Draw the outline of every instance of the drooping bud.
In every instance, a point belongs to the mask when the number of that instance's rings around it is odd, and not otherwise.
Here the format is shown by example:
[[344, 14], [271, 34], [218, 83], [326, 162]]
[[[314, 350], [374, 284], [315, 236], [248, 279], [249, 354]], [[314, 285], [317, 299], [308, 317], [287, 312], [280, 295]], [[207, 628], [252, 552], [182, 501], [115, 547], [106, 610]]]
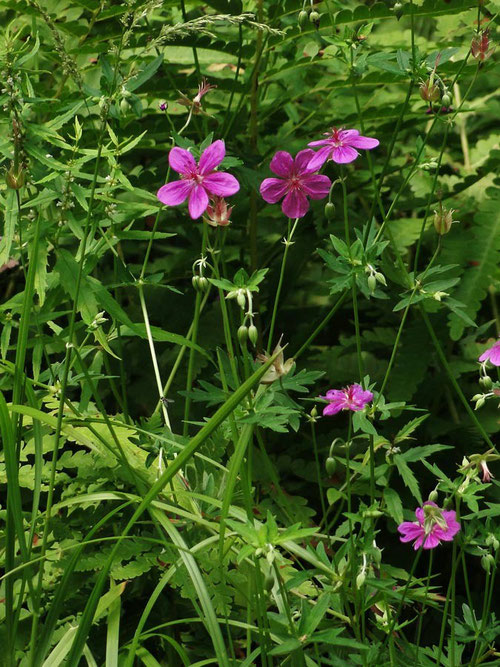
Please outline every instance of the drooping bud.
[[429, 493], [428, 501], [436, 502], [438, 499], [438, 493], [436, 489], [435, 489]]
[[364, 571], [362, 571], [357, 575], [356, 580], [356, 586], [358, 589], [362, 588], [364, 584], [366, 579], [366, 575]]
[[237, 302], [239, 306], [243, 309], [245, 308], [246, 304], [246, 299], [245, 292], [243, 289], [239, 289], [236, 296]]
[[437, 101], [440, 97], [440, 90], [438, 85], [434, 83], [431, 76], [426, 82], [421, 84], [420, 89], [420, 94], [421, 98], [425, 101], [432, 102]]
[[319, 13], [315, 11], [312, 11], [309, 15], [309, 21], [315, 25], [317, 27], [319, 27], [320, 22], [320, 18], [321, 18]]
[[494, 47], [490, 47], [489, 33], [488, 28], [478, 34], [472, 39], [471, 46], [471, 52], [472, 56], [481, 62], [483, 62], [488, 59], [492, 55], [494, 51]]
[[498, 550], [500, 546], [500, 542], [499, 541], [494, 534], [490, 533], [487, 537], [485, 541], [486, 545], [491, 547], [496, 551]]
[[324, 210], [326, 218], [330, 220], [334, 218], [335, 214], [335, 206], [332, 202], [328, 202], [325, 206]]
[[308, 22], [308, 15], [307, 11], [303, 10], [302, 9], [299, 13], [298, 18], [298, 22], [299, 26], [301, 29], [305, 28]]
[[491, 555], [493, 554], [486, 554], [488, 555], [484, 555], [481, 559], [481, 564], [484, 570], [488, 573], [490, 572], [491, 568], [491, 567], [495, 565], [495, 558]]
[[486, 400], [484, 397], [485, 396], [480, 395], [480, 396], [476, 401], [475, 410], [477, 410], [479, 409], [485, 404]]
[[252, 324], [251, 324], [249, 328], [248, 329], [248, 337], [253, 346], [255, 346], [257, 342], [258, 338], [258, 331], [256, 326]]
[[481, 376], [479, 380], [479, 384], [487, 390], [491, 389], [493, 382], [490, 376], [486, 375], [482, 376]]
[[377, 285], [377, 281], [375, 276], [374, 274], [370, 274], [367, 279], [368, 286], [372, 294], [375, 290]]
[[196, 291], [200, 291], [199, 286], [199, 281], [200, 277], [198, 275], [194, 275], [192, 278], [192, 285], [195, 290]]
[[206, 292], [209, 286], [209, 283], [207, 278], [203, 276], [200, 276], [198, 282], [199, 291], [202, 292]]
[[375, 272], [375, 279], [382, 284], [382, 285], [387, 286], [387, 284], [385, 276], [381, 273], [379, 272]]
[[452, 102], [452, 99], [450, 94], [448, 90], [444, 90], [441, 100], [442, 105], [447, 108], [451, 106]]
[[401, 2], [396, 2], [393, 7], [393, 10], [398, 22], [401, 17], [403, 13], [403, 6]]
[[238, 340], [240, 344], [242, 346], [246, 344], [248, 337], [248, 329], [246, 325], [241, 325], [238, 329], [237, 334]]
[[337, 465], [336, 459], [332, 457], [328, 457], [326, 460], [325, 464], [325, 468], [328, 475], [330, 476], [334, 475]]

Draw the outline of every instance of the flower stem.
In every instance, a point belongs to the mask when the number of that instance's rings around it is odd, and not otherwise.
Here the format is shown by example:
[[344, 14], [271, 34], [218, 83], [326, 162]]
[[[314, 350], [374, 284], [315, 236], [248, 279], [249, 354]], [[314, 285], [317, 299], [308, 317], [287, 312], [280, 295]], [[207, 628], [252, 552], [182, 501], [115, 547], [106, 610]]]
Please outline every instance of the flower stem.
[[288, 220], [288, 228], [287, 237], [284, 241], [285, 247], [281, 265], [279, 280], [276, 292], [272, 315], [267, 347], [269, 351], [272, 349], [272, 341], [274, 332], [279, 301], [283, 282], [289, 247], [292, 245], [292, 240], [299, 218], [296, 218], [293, 227], [291, 219]]

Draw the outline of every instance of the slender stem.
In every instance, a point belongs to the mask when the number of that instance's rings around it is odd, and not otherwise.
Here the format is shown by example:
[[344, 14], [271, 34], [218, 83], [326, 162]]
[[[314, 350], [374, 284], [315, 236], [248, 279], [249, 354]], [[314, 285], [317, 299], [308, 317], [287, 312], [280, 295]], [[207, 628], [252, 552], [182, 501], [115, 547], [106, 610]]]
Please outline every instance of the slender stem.
[[290, 218], [288, 221], [288, 227], [287, 238], [284, 240], [285, 248], [282, 260], [279, 279], [275, 297], [268, 339], [267, 347], [269, 351], [272, 349], [272, 344], [280, 296], [282, 288], [285, 270], [289, 248], [292, 244], [292, 239], [298, 223], [299, 217], [294, 222], [293, 226]]
[[424, 615], [427, 603], [429, 589], [432, 570], [433, 558], [433, 551], [431, 550], [429, 554], [429, 560], [426, 583], [425, 588], [424, 600], [422, 605], [422, 609], [420, 610], [418, 624], [415, 643], [416, 642], [415, 667], [418, 667], [418, 655], [420, 644], [421, 634], [423, 622]]
[[319, 493], [322, 512], [322, 521], [324, 522], [326, 518], [326, 506], [324, 496], [324, 492], [322, 482], [322, 478], [321, 469], [318, 451], [318, 447], [317, 443], [315, 425], [316, 421], [315, 418], [311, 418], [311, 431], [313, 443], [313, 447], [316, 467], [317, 480]]
[[345, 300], [347, 296], [348, 292], [346, 290], [339, 298], [325, 317], [324, 317], [304, 343], [303, 343], [299, 349], [293, 356], [294, 359], [298, 359], [309, 347], [310, 345], [321, 332], [332, 318], [341, 306]]

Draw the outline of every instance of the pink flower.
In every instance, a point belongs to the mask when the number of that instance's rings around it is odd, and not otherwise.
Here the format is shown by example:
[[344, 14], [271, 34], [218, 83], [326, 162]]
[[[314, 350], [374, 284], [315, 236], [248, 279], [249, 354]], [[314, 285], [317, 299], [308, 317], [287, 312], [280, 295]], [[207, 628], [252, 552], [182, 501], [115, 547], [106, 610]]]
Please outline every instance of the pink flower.
[[225, 155], [225, 146], [223, 140], [216, 140], [202, 152], [198, 165], [190, 152], [182, 148], [174, 147], [169, 154], [169, 165], [182, 176], [180, 180], [166, 184], [158, 190], [157, 197], [164, 204], [170, 206], [176, 206], [188, 199], [188, 205], [189, 213], [192, 219], [197, 219], [204, 213], [209, 204], [209, 197], [223, 197], [235, 194], [239, 189], [239, 183], [235, 177], [225, 172], [216, 172], [215, 168], [221, 163]]
[[270, 168], [279, 178], [268, 178], [263, 181], [260, 187], [260, 193], [265, 201], [272, 204], [278, 202], [283, 196], [282, 211], [288, 218], [301, 218], [306, 214], [309, 208], [307, 197], [314, 199], [322, 199], [328, 195], [331, 185], [330, 179], [326, 176], [314, 174], [315, 169], [311, 169], [308, 165], [315, 152], [309, 148], [299, 152], [294, 159], [287, 151], [278, 151], [271, 160]]
[[325, 399], [330, 403], [323, 409], [323, 416], [332, 416], [343, 410], [361, 411], [373, 398], [372, 392], [365, 390], [358, 384], [354, 384], [342, 390], [328, 390], [325, 396], [319, 397]]
[[422, 545], [424, 549], [432, 549], [436, 547], [443, 541], [452, 541], [455, 536], [460, 530], [460, 525], [456, 518], [456, 512], [452, 510], [448, 511], [438, 508], [434, 502], [430, 501], [426, 501], [423, 507], [419, 508], [415, 511], [417, 522], [403, 522], [398, 526], [398, 530], [401, 534], [400, 540], [405, 543], [414, 540], [413, 548], [417, 551]]
[[490, 361], [490, 363], [497, 367], [500, 366], [500, 340], [498, 340], [493, 346], [488, 349], [479, 357], [479, 361], [482, 362]]
[[480, 461], [480, 465], [482, 474], [482, 481], [485, 483], [489, 483], [494, 476], [489, 469], [486, 461], [484, 459]]
[[338, 164], [349, 163], [355, 160], [359, 154], [356, 148], [365, 149], [372, 149], [378, 146], [379, 142], [378, 139], [361, 136], [357, 130], [347, 130], [332, 128], [330, 132], [324, 133], [327, 138], [321, 140], [310, 142], [308, 146], [324, 146], [314, 156], [308, 166], [313, 171], [318, 170], [324, 164], [326, 160], [331, 159]]

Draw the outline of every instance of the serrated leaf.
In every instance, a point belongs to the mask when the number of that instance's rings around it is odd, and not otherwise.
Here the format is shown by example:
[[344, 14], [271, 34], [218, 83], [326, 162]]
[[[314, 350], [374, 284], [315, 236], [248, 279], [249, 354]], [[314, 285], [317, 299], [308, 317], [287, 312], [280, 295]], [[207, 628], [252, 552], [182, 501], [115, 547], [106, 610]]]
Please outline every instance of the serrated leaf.
[[417, 480], [415, 476], [401, 455], [397, 454], [394, 457], [394, 463], [396, 464], [398, 471], [402, 478], [404, 483], [409, 489], [414, 497], [416, 498], [420, 505], [422, 505], [422, 497]]

